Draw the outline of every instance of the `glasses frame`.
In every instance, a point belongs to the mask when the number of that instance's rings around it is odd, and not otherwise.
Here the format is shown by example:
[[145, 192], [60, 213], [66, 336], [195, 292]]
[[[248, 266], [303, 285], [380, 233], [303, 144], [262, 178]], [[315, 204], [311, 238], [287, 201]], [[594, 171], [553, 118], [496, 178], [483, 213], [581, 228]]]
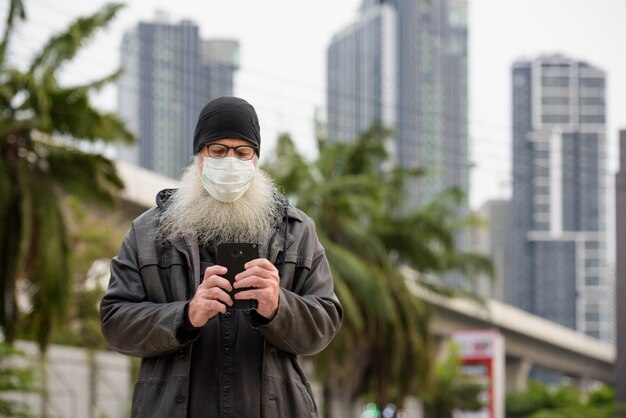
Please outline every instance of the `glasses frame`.
[[[251, 145], [247, 145], [229, 146], [224, 144], [216, 143], [208, 143], [203, 146], [206, 148], [207, 155], [211, 158], [217, 159], [221, 159], [226, 158], [232, 149], [236, 158], [240, 160], [245, 161], [252, 160], [256, 154], [257, 155], [258, 151], [257, 147]], [[211, 155], [210, 148], [212, 146], [217, 146], [222, 147], [226, 149], [226, 153], [221, 157], [216, 157]], [[237, 150], [241, 148], [249, 148], [254, 151], [249, 158], [240, 158]]]

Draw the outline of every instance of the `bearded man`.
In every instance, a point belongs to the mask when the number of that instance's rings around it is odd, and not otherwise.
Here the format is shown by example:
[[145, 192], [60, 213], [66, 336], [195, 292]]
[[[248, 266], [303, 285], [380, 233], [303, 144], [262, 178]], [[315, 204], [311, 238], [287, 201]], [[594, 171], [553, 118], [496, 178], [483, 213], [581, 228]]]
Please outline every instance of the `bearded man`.
[[[243, 417], [247, 418], [318, 417], [317, 408], [307, 379], [299, 362], [299, 356], [312, 355], [324, 349], [336, 335], [342, 320], [343, 310], [335, 294], [329, 265], [311, 219], [288, 202], [258, 165], [261, 139], [257, 115], [253, 107], [242, 98], [222, 97], [208, 103], [200, 113], [193, 141], [194, 159], [181, 178], [181, 189], [161, 191], [157, 197], [157, 205], [134, 220], [116, 257], [112, 260], [110, 283], [100, 305], [102, 332], [112, 349], [125, 354], [143, 358], [133, 395], [131, 416], [136, 417]], [[216, 264], [216, 247], [223, 243], [253, 243], [258, 247], [259, 257], [248, 261], [233, 283], [226, 279], [227, 268]], [[235, 301], [253, 301], [246, 309], [233, 309]]]

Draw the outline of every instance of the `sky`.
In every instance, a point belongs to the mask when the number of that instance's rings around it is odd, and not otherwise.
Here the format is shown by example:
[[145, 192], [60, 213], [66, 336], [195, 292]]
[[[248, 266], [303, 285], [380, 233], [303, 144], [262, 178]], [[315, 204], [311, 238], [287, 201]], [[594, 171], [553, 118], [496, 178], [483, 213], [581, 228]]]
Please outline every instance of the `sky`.
[[[290, 132], [302, 152], [314, 157], [313, 115], [316, 109], [323, 112], [325, 101], [326, 49], [333, 35], [357, 19], [360, 0], [317, 0], [313, 2], [286, 0], [179, 0], [175, 2], [160, 0], [130, 0], [112, 24], [89, 42], [73, 64], [63, 69], [62, 80], [69, 83], [85, 82], [112, 72], [119, 66], [119, 46], [123, 32], [141, 20], [152, 21], [157, 11], [167, 14], [172, 23], [186, 18], [197, 23], [203, 39], [237, 39], [240, 44], [240, 69], [236, 77], [235, 94], [245, 98], [255, 106], [260, 117], [264, 149], [272, 148], [279, 132]], [[510, 76], [512, 63], [519, 58], [531, 59], [543, 54], [558, 53], [587, 62], [607, 72], [607, 134], [609, 149], [608, 168], [612, 174], [617, 168], [617, 132], [626, 126], [626, 0], [468, 0], [469, 47], [469, 126], [472, 169], [470, 203], [475, 208], [488, 199], [508, 197], [510, 191], [511, 99]], [[102, 0], [25, 0], [29, 22], [19, 27], [10, 53], [17, 62], [25, 62], [37, 46], [42, 44], [51, 33], [61, 30], [75, 17], [93, 12], [106, 2]], [[116, 107], [115, 87], [108, 87], [94, 99], [101, 108], [114, 111]], [[0, 0], [0, 12], [3, 18], [8, 0]]]

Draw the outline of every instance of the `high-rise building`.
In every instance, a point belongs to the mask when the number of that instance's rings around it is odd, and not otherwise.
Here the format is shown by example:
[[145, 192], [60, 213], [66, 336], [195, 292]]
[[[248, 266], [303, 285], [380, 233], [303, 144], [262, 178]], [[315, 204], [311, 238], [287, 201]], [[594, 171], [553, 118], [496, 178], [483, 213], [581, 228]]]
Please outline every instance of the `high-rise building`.
[[[327, 52], [327, 93], [328, 137], [332, 140], [351, 141], [377, 123], [393, 130], [393, 140], [386, 144], [394, 162], [404, 167], [427, 169], [429, 174], [413, 181], [407, 186], [407, 207], [414, 207], [430, 202], [437, 194], [452, 187], [459, 188], [469, 194], [467, 110], [467, 0], [363, 0], [359, 16], [355, 22], [338, 33], [332, 39]], [[453, 273], [444, 275], [443, 282], [449, 285], [468, 288], [468, 284], [461, 274]], [[457, 249], [469, 248], [469, 234], [460, 231], [455, 238]], [[464, 218], [469, 212], [467, 202], [456, 206], [457, 215]]]
[[141, 22], [125, 34], [121, 46], [121, 65], [124, 72], [118, 83], [118, 108], [120, 116], [127, 122], [127, 126], [137, 135], [138, 143], [134, 146], [120, 149], [119, 158], [173, 178], [179, 177], [183, 168], [188, 164], [193, 153], [192, 142], [197, 116], [202, 108], [210, 99], [224, 95], [233, 95], [233, 75], [238, 66], [238, 42], [229, 40], [213, 40], [207, 41], [200, 39], [198, 26], [188, 20], [176, 24], [161, 22], [149, 23]]
[[615, 392], [616, 401], [626, 405], [626, 373], [623, 372], [626, 370], [626, 130], [621, 130], [619, 138], [619, 157], [620, 164], [619, 171], [616, 175], [615, 187], [616, 205], [616, 251], [617, 255], [616, 276], [616, 337], [617, 359], [615, 367], [616, 393]]
[[511, 238], [509, 272], [506, 285], [508, 302], [527, 311], [600, 339], [610, 341], [614, 339], [614, 295], [607, 265], [606, 194], [605, 79], [603, 71], [587, 63], [557, 55], [515, 62], [512, 69], [513, 157], [513, 192], [511, 208]]
[[478, 210], [476, 214], [480, 219], [484, 220], [486, 224], [475, 228], [472, 232], [472, 250], [477, 253], [487, 256], [492, 260], [494, 268], [494, 275], [493, 280], [487, 277], [479, 277], [475, 285], [475, 293], [485, 298], [491, 298], [503, 301], [505, 293], [504, 286], [505, 280], [504, 276], [508, 273], [508, 263], [509, 257], [508, 253], [510, 200], [489, 200], [482, 205]]
[[[435, 194], [451, 186], [468, 190], [467, 115], [467, 0], [363, 0], [358, 20], [335, 35], [327, 50], [327, 89], [328, 137], [332, 140], [351, 141], [377, 122], [394, 130], [394, 140], [390, 147], [391, 154], [396, 162], [407, 167], [420, 167], [430, 169], [432, 174], [413, 184], [409, 190], [411, 203], [417, 205], [431, 200]], [[465, 207], [461, 213], [468, 213]]]
[[397, 42], [397, 25], [395, 8], [386, 2], [368, 7], [364, 7], [358, 20], [334, 36], [327, 52], [328, 63], [327, 80], [327, 109], [328, 119], [327, 134], [332, 140], [351, 141], [376, 123], [395, 128], [397, 93], [396, 83], [397, 75], [397, 60], [396, 56]]

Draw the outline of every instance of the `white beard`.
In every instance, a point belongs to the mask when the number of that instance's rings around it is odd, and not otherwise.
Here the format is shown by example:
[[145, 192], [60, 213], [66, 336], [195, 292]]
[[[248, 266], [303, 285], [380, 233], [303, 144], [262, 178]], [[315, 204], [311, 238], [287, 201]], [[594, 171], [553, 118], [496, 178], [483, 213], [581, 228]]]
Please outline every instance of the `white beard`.
[[214, 198], [205, 190], [196, 164], [194, 162], [185, 169], [181, 178], [182, 185], [169, 199], [168, 204], [159, 217], [160, 224], [159, 231], [166, 240], [173, 241], [185, 237], [195, 238], [199, 245], [216, 245], [222, 242], [241, 242], [262, 243], [267, 239], [282, 215], [282, 206], [276, 198], [280, 195], [271, 179], [259, 168], [249, 188], [242, 197], [231, 203], [224, 203]]

